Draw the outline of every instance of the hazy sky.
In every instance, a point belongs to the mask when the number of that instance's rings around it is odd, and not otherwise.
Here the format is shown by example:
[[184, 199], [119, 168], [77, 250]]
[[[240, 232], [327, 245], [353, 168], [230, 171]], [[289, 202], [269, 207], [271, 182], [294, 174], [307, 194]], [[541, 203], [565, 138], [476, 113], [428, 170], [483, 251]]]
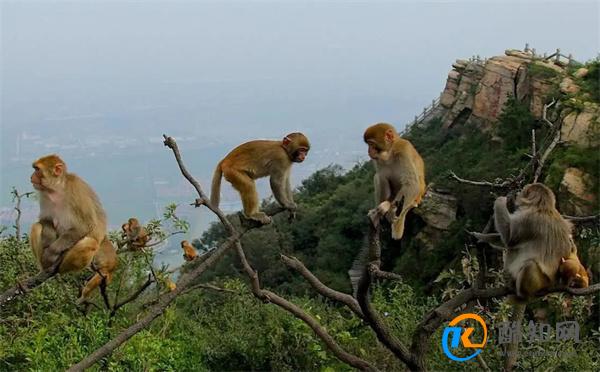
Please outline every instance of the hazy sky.
[[272, 128], [287, 127], [280, 122], [290, 120], [294, 127], [304, 123], [309, 127], [324, 126], [341, 130], [360, 128], [373, 121], [390, 120], [401, 126], [441, 91], [453, 60], [478, 54], [483, 57], [501, 54], [507, 48], [522, 48], [527, 41], [540, 52], [560, 49], [583, 61], [595, 57], [599, 50], [599, 1], [367, 1], [363, 2], [303, 1], [217, 1], [139, 1], [135, 2], [109, 1], [2, 1], [2, 127], [24, 126], [28, 128], [59, 120], [74, 120], [146, 110], [167, 110], [177, 117], [178, 122], [169, 122], [169, 115], [162, 116], [157, 124], [174, 127], [200, 123], [213, 134], [212, 121], [248, 136], [274, 136]]
[[[347, 166], [367, 155], [360, 135], [366, 126], [377, 121], [389, 121], [401, 128], [442, 92], [451, 64], [458, 58], [499, 56], [508, 48], [523, 48], [526, 41], [540, 53], [552, 53], [557, 48], [583, 62], [597, 56], [599, 49], [599, 1], [276, 1], [151, 1], [20, 1], [1, 1], [0, 193], [1, 207], [10, 206], [9, 185], [27, 190], [31, 160], [48, 152], [61, 151], [73, 169], [95, 186], [109, 213], [124, 202], [114, 190], [116, 184], [131, 184], [137, 176], [142, 184], [135, 192], [148, 194], [148, 199], [137, 200], [151, 212], [161, 207], [150, 205], [160, 190], [157, 180], [178, 192], [184, 183], [175, 166], [171, 155], [159, 142], [162, 133], [195, 139], [184, 146], [191, 169], [206, 183], [215, 162], [237, 143], [254, 138], [280, 138], [284, 133], [300, 130], [308, 134], [314, 147], [308, 160], [294, 171], [296, 179], [334, 161]], [[114, 156], [113, 146], [120, 142], [125, 150]], [[135, 160], [129, 173], [119, 171]], [[138, 141], [128, 149], [125, 139]], [[119, 225], [121, 214], [112, 223]], [[112, 155], [102, 154], [103, 147]], [[194, 199], [192, 191], [185, 198]]]

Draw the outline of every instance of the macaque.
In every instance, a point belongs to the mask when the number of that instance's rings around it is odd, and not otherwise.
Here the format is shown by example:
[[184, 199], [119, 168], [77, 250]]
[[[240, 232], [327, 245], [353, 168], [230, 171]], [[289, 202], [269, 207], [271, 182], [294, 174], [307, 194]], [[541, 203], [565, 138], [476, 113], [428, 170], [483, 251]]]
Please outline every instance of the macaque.
[[562, 217], [555, 207], [555, 197], [552, 191], [544, 185], [539, 183], [534, 183], [524, 187], [517, 197], [516, 202], [517, 210], [512, 214], [508, 212], [506, 196], [497, 198], [494, 204], [494, 221], [497, 234], [472, 234], [481, 240], [493, 242], [498, 241], [498, 235], [504, 248], [504, 270], [514, 282], [518, 301], [526, 300], [541, 290], [553, 286], [558, 280], [559, 265], [564, 257], [569, 257], [574, 247], [571, 237], [571, 224]]
[[183, 254], [183, 258], [187, 261], [191, 261], [195, 259], [198, 255], [195, 249], [188, 241], [184, 240], [182, 241], [181, 242], [181, 246], [184, 252]]
[[246, 218], [266, 225], [271, 222], [271, 218], [264, 213], [259, 211], [259, 201], [254, 180], [270, 175], [270, 185], [274, 196], [278, 203], [293, 213], [297, 207], [293, 200], [290, 178], [291, 167], [294, 162], [299, 163], [304, 161], [310, 148], [309, 140], [301, 133], [291, 133], [284, 137], [282, 141], [258, 140], [247, 142], [235, 148], [223, 159], [219, 162], [214, 172], [211, 194], [211, 205], [218, 207], [220, 199], [221, 178], [225, 177], [240, 194], [243, 206], [243, 213]]
[[34, 255], [41, 269], [50, 273], [63, 273], [77, 271], [90, 267], [96, 272], [86, 284], [77, 303], [86, 302], [92, 291], [102, 283], [109, 284], [117, 264], [116, 251], [107, 236], [106, 215], [97, 196], [88, 184], [75, 174], [67, 172], [66, 163], [56, 155], [49, 155], [36, 160], [33, 164], [34, 171], [31, 177], [31, 183], [38, 192], [40, 207], [39, 221], [31, 226], [30, 243]]
[[561, 257], [561, 261], [559, 267], [559, 275], [562, 283], [569, 287], [576, 288], [585, 288], [589, 286], [589, 277], [587, 271], [581, 263], [576, 252], [572, 251], [567, 257]]
[[145, 247], [150, 239], [150, 237], [145, 227], [138, 222], [137, 218], [129, 218], [128, 222], [122, 225], [123, 234], [127, 239], [130, 250], [139, 250]]
[[166, 283], [167, 289], [168, 287], [170, 291], [174, 291], [177, 287], [176, 283], [174, 282], [169, 278], [166, 279]]
[[420, 203], [426, 189], [424, 170], [424, 161], [410, 142], [400, 137], [392, 125], [385, 123], [380, 123], [371, 126], [364, 132], [364, 140], [368, 147], [368, 153], [375, 165], [376, 173], [374, 177], [375, 190], [377, 207], [369, 212], [369, 216], [374, 224], [378, 224], [380, 219], [386, 215], [392, 225], [392, 238], [398, 240], [402, 238], [404, 231], [404, 226], [406, 214]]

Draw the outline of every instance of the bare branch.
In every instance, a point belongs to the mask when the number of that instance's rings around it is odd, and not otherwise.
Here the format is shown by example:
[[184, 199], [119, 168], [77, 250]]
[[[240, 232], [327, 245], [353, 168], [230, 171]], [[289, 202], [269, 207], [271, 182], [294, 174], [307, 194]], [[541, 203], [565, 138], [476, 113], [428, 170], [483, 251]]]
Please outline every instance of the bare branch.
[[545, 162], [560, 140], [561, 132], [560, 127], [555, 128], [556, 133], [553, 139], [544, 152], [540, 159], [534, 174], [533, 183], [537, 182], [540, 176]]
[[210, 284], [200, 283], [202, 284], [198, 284], [191, 286], [182, 292], [182, 294], [198, 289], [207, 289], [218, 292], [230, 293], [234, 294], [238, 294], [239, 293], [233, 290], [220, 287]]
[[34, 276], [27, 279], [23, 282], [17, 284], [16, 286], [5, 291], [0, 296], [0, 307], [11, 301], [20, 295], [24, 294], [36, 287], [40, 285], [55, 275], [54, 273], [48, 273], [43, 271]]
[[302, 275], [313, 287], [317, 292], [323, 296], [345, 304], [356, 314], [363, 319], [364, 316], [356, 299], [351, 296], [351, 295], [333, 290], [324, 284], [309, 270], [305, 266], [302, 262], [295, 257], [289, 257], [281, 254], [281, 258], [285, 265], [293, 269]]
[[23, 198], [28, 198], [35, 192], [28, 192], [21, 194], [19, 194], [18, 190], [13, 186], [11, 193], [13, 196], [13, 201], [16, 200], [16, 204], [14, 209], [17, 213], [15, 220], [15, 236], [17, 240], [21, 240], [21, 235], [20, 220], [22, 212], [21, 209], [21, 203]]
[[129, 303], [137, 299], [154, 281], [153, 275], [149, 275], [147, 280], [142, 285], [139, 289], [130, 296], [124, 300], [114, 305], [113, 309], [111, 310], [110, 317], [113, 317], [120, 308]]
[[363, 274], [358, 283], [357, 292], [356, 296], [365, 319], [376, 334], [378, 339], [382, 343], [398, 358], [407, 365], [410, 370], [424, 370], [423, 362], [414, 357], [403, 343], [394, 336], [388, 327], [380, 316], [371, 305], [370, 296], [370, 288], [372, 280], [373, 271], [378, 270], [380, 263], [380, 258], [379, 225], [376, 227], [371, 224], [368, 237], [369, 245], [369, 257], [370, 263], [366, 266]]
[[597, 220], [600, 220], [600, 214], [596, 214], [598, 215], [584, 216], [573, 216], [563, 215], [562, 217], [568, 220], [575, 222], [589, 222]]
[[512, 181], [505, 181], [501, 183], [484, 181], [477, 181], [467, 180], [459, 177], [452, 171], [451, 170], [449, 176], [459, 182], [476, 186], [483, 186], [495, 188], [506, 188], [510, 186], [511, 182]]

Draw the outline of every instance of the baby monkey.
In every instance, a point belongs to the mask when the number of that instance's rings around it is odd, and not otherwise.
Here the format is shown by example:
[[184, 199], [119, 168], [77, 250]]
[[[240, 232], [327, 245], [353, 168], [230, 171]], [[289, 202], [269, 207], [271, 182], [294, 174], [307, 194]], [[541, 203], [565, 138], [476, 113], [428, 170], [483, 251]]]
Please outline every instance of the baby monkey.
[[211, 194], [211, 205], [218, 207], [220, 199], [221, 178], [225, 177], [240, 194], [243, 206], [243, 213], [246, 218], [266, 225], [271, 222], [271, 218], [264, 213], [259, 211], [259, 201], [255, 183], [255, 179], [270, 176], [270, 184], [275, 200], [285, 208], [293, 212], [297, 207], [293, 200], [290, 177], [292, 163], [300, 163], [304, 161], [310, 148], [309, 140], [303, 133], [290, 133], [280, 141], [266, 140], [258, 140], [247, 142], [235, 148], [223, 159], [219, 162], [214, 172]]
[[561, 258], [561, 262], [559, 266], [559, 275], [562, 282], [569, 287], [576, 288], [585, 288], [589, 286], [589, 277], [587, 272], [585, 268], [581, 263], [578, 257], [577, 258], [577, 253], [572, 251], [569, 256]]

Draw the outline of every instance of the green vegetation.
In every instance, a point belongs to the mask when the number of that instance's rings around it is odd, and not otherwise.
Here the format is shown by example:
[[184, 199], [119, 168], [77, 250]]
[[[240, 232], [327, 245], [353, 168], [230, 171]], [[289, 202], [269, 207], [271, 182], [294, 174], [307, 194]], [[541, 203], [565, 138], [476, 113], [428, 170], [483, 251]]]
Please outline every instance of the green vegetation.
[[[374, 304], [398, 337], [406, 342], [422, 316], [442, 301], [471, 285], [480, 264], [464, 230], [481, 230], [487, 221], [495, 195], [487, 189], [457, 183], [448, 177], [449, 170], [464, 178], [490, 181], [516, 174], [529, 160], [531, 129], [537, 129], [537, 147], [548, 143], [547, 133], [533, 118], [525, 105], [510, 98], [498, 123], [483, 130], [471, 121], [445, 130], [439, 118], [412, 129], [407, 136], [423, 156], [427, 165], [427, 180], [435, 189], [451, 192], [458, 200], [458, 218], [447, 231], [429, 231], [419, 236], [426, 223], [413, 212], [407, 220], [407, 234], [402, 243], [383, 239], [383, 269], [398, 272], [403, 278], [403, 282], [381, 283], [374, 289]], [[303, 322], [275, 306], [261, 303], [252, 296], [235, 255], [229, 253], [201, 279], [224, 288], [229, 292], [195, 291], [179, 297], [174, 305], [147, 329], [139, 333], [93, 370], [197, 371], [206, 370], [350, 371], [349, 367], [337, 360]], [[347, 271], [364, 243], [367, 211], [373, 206], [372, 164], [358, 164], [347, 172], [334, 165], [318, 171], [302, 183], [295, 195], [299, 208], [297, 219], [290, 224], [285, 214], [277, 215], [273, 224], [247, 233], [242, 242], [249, 260], [258, 271], [263, 286], [283, 295], [318, 319], [346, 350], [373, 363], [381, 370], [400, 370], [404, 367], [378, 342], [369, 328], [346, 309], [319, 297], [302, 278], [280, 263], [280, 253], [297, 256], [325, 285], [350, 293]], [[167, 290], [162, 281], [111, 317], [96, 297], [97, 306], [84, 316], [76, 307], [77, 289], [86, 273], [56, 278], [0, 309], [0, 371], [29, 370], [63, 370], [105, 343], [137, 319], [145, 310], [143, 305]], [[600, 354], [597, 336], [599, 324], [597, 300], [554, 295], [533, 303], [531, 309], [547, 307], [549, 322], [576, 319], [581, 323], [581, 343], [522, 344], [522, 353], [545, 352], [521, 358], [519, 369], [600, 370]], [[7, 228], [0, 239], [0, 288], [7, 288], [37, 271], [25, 240], [9, 237]], [[576, 147], [559, 147], [548, 161], [543, 178], [557, 192], [565, 167], [577, 167], [589, 173], [598, 188], [600, 154], [596, 150]], [[150, 252], [148, 257], [138, 254], [121, 254], [119, 269], [109, 291], [112, 300], [119, 285], [123, 299], [147, 279], [147, 263], [153, 260]], [[597, 228], [579, 229], [576, 237], [582, 258], [590, 265], [598, 265], [600, 232]], [[441, 329], [432, 337], [429, 367], [433, 370], [481, 370], [477, 363], [471, 362], [458, 366], [449, 363], [439, 347]], [[510, 309], [504, 301], [473, 304], [473, 310], [483, 315], [491, 327], [508, 320]], [[165, 228], [187, 229], [187, 224], [175, 216], [175, 206], [169, 206], [163, 220], [150, 222], [150, 231], [165, 238]], [[492, 371], [500, 369], [502, 361], [501, 349], [493, 338], [483, 354]], [[216, 246], [225, 236], [222, 226], [215, 224], [201, 237], [208, 246]], [[490, 252], [487, 256], [490, 275], [497, 284], [502, 280], [498, 270], [501, 255]]]

